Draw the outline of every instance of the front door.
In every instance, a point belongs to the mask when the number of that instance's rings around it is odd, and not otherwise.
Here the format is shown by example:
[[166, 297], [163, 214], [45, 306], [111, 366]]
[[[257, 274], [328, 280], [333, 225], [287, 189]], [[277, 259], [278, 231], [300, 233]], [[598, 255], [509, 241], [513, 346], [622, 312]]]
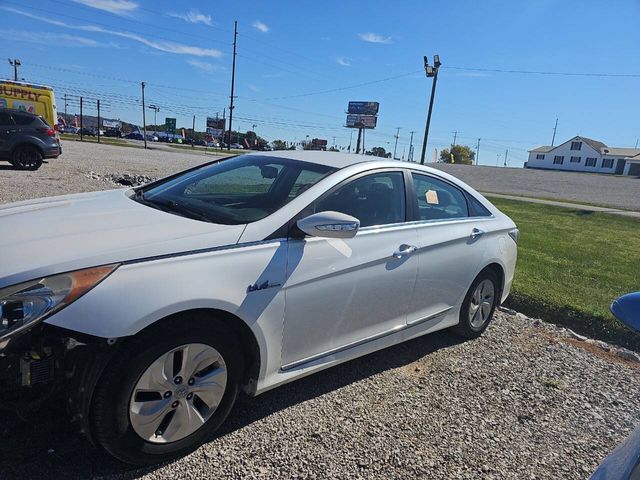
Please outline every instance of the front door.
[[415, 226], [405, 223], [406, 213], [404, 177], [402, 171], [384, 171], [359, 177], [339, 186], [315, 203], [312, 212], [336, 211], [352, 215], [361, 221], [360, 231], [352, 239], [333, 239], [309, 237], [289, 240], [287, 278], [285, 285], [285, 317], [282, 356], [282, 368], [287, 370], [391, 333], [404, 327], [406, 314], [417, 272], [417, 261], [410, 253], [417, 241]]

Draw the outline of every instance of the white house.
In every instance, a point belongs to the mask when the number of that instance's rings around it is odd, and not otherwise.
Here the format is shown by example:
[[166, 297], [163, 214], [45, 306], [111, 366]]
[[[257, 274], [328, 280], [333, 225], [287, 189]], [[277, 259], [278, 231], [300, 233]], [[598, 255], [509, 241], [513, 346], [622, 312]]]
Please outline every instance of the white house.
[[557, 146], [541, 146], [529, 151], [529, 157], [524, 168], [559, 170], [602, 173], [635, 176], [640, 176], [640, 148], [629, 148], [609, 147], [601, 142], [581, 136], [577, 136]]

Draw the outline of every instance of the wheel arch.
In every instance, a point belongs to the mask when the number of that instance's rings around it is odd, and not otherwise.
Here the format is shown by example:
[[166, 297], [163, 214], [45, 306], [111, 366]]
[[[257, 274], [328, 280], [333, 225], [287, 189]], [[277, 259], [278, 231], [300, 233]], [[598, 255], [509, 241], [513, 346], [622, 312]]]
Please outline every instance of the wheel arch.
[[475, 278], [476, 278], [486, 271], [491, 271], [497, 276], [499, 284], [498, 287], [498, 293], [496, 296], [499, 306], [502, 302], [502, 294], [504, 289], [505, 283], [505, 270], [503, 265], [496, 261], [492, 261], [492, 262], [483, 267]]
[[257, 380], [259, 376], [262, 363], [260, 344], [255, 332], [251, 328], [245, 321], [236, 315], [228, 311], [216, 308], [193, 308], [180, 311], [170, 314], [151, 323], [135, 334], [132, 338], [137, 338], [153, 330], [159, 329], [176, 323], [185, 315], [195, 316], [206, 321], [220, 321], [237, 337], [243, 352], [244, 363], [243, 386], [244, 390], [249, 394], [253, 394], [255, 390]]
[[20, 148], [27, 147], [32, 147], [37, 149], [44, 159], [45, 154], [44, 151], [41, 146], [36, 144], [37, 143], [26, 141], [22, 141], [12, 146], [10, 153], [10, 157], [13, 158], [14, 152]]

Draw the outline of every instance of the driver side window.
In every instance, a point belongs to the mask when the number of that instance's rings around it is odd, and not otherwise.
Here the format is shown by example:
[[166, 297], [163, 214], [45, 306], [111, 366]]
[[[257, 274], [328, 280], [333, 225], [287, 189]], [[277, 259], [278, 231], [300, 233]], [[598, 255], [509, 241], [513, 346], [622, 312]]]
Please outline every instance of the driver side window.
[[360, 220], [361, 227], [405, 222], [405, 191], [403, 175], [401, 172], [382, 172], [358, 178], [339, 187], [328, 195], [316, 202], [315, 212], [334, 211], [350, 215]]

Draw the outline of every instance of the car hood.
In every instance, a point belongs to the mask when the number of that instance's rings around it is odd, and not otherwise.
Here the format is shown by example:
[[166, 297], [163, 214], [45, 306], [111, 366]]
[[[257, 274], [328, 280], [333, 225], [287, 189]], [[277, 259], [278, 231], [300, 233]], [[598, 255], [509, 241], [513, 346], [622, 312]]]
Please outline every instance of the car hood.
[[0, 288], [52, 274], [93, 266], [233, 244], [237, 243], [245, 225], [222, 225], [199, 221], [167, 213], [139, 203], [129, 198], [132, 190], [124, 189], [53, 197], [0, 205]]

